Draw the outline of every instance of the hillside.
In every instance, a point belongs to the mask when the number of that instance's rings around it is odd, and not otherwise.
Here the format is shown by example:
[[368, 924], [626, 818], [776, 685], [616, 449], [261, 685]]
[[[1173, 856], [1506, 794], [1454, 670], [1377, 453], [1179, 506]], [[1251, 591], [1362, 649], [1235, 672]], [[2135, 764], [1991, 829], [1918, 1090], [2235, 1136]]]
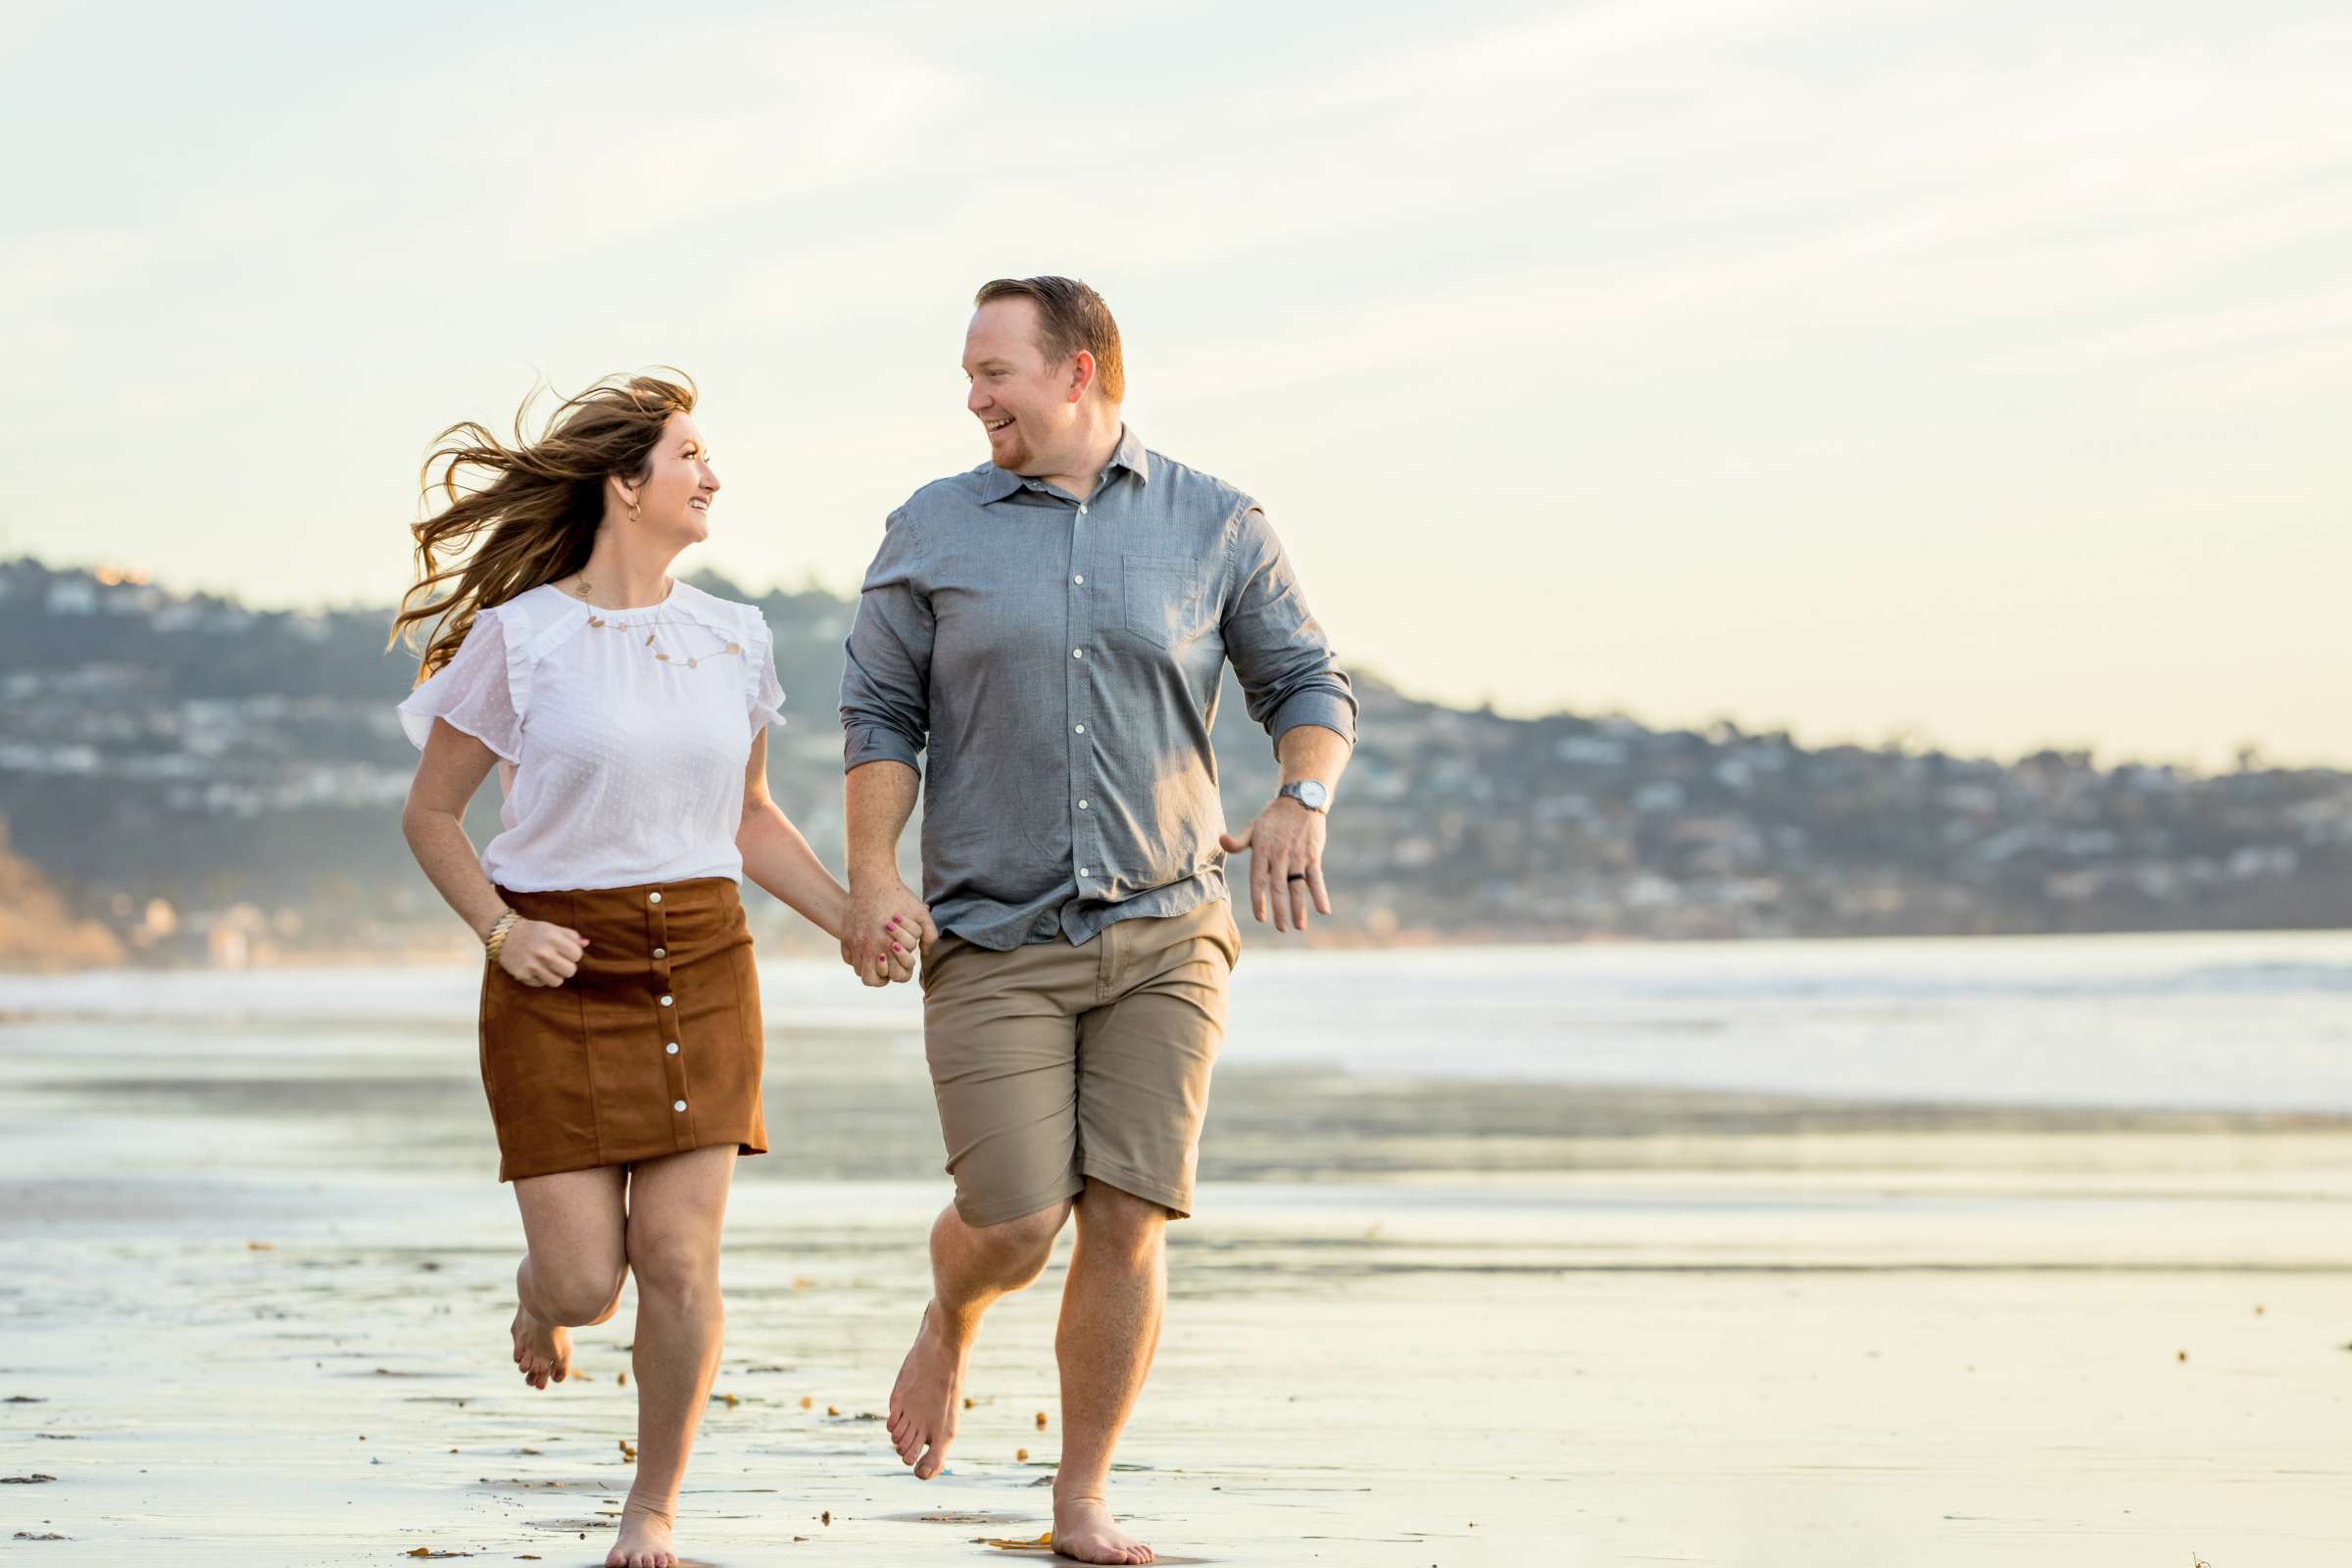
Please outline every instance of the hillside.
[[[2011, 761], [1886, 748], [1800, 748], [1786, 735], [1650, 728], [1624, 717], [1563, 713], [1526, 720], [1419, 701], [1357, 667], [1363, 736], [1334, 815], [1328, 866], [1340, 916], [1317, 926], [1319, 941], [1407, 941], [1922, 934], [2352, 925], [2352, 774], [2251, 766], [2219, 776], [2051, 752]], [[464, 937], [408, 856], [397, 817], [416, 760], [392, 713], [415, 674], [412, 657], [383, 651], [391, 608], [274, 613], [149, 583], [17, 561], [0, 564], [0, 802], [20, 854], [54, 890], [60, 918], [95, 922], [127, 951], [163, 961], [224, 961], [441, 948]], [[851, 605], [826, 593], [756, 593], [702, 575], [700, 586], [759, 604], [773, 625], [790, 727], [771, 740], [771, 787], [821, 856], [840, 864], [840, 735], [834, 706]], [[1238, 825], [1272, 794], [1275, 760], [1228, 675], [1215, 734], [1227, 816]], [[780, 906], [747, 889], [764, 932], [799, 939]], [[467, 818], [478, 844], [497, 829], [494, 782]]]

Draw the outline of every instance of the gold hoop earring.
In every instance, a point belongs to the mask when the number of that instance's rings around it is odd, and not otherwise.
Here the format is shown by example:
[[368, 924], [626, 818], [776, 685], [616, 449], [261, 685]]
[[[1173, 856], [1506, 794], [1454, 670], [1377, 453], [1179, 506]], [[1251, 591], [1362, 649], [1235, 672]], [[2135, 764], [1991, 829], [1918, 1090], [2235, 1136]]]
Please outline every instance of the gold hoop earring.
[[629, 505], [628, 516], [630, 521], [635, 522], [640, 521], [640, 511], [639, 502], [632, 499]]

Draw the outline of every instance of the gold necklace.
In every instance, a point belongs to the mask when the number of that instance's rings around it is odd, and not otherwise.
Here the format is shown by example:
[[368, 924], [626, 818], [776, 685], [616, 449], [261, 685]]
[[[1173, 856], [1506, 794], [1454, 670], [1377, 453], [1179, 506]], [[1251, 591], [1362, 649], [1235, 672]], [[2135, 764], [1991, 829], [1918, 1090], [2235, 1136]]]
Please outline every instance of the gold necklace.
[[[609, 621], [595, 612], [597, 609], [587, 598], [593, 587], [583, 573], [577, 577], [576, 595], [589, 609], [588, 625], [597, 629], [633, 630], [663, 622], [647, 621], [619, 622]], [[742, 644], [730, 640], [717, 657], [742, 655]], [[653, 656], [660, 662], [679, 663], [670, 654], [656, 649]], [[687, 668], [699, 668], [700, 657], [690, 656], [682, 662]], [[642, 646], [654, 649], [656, 639], [649, 630]], [[674, 581], [670, 591], [674, 595]]]

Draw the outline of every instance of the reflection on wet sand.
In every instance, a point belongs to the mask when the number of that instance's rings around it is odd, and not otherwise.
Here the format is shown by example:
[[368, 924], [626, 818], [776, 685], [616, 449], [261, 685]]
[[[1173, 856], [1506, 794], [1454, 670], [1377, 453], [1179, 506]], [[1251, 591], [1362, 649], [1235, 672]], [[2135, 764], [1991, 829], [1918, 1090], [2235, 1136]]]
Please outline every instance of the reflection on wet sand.
[[[2352, 1548], [2340, 1450], [2352, 1130], [2342, 1119], [1880, 1105], [1711, 1093], [1388, 1081], [1234, 1063], [1220, 1068], [1199, 1218], [1172, 1228], [1174, 1304], [1155, 1375], [1122, 1453], [1121, 1511], [1170, 1561], [1909, 1563], [2337, 1562]], [[194, 1040], [164, 1025], [25, 1019], [0, 1027], [0, 1082], [17, 1127], [0, 1219], [13, 1262], [0, 1291], [0, 1451], [9, 1491], [11, 1529], [67, 1537], [81, 1561], [188, 1561], [261, 1541], [267, 1561], [375, 1562], [417, 1551], [595, 1562], [629, 1481], [628, 1304], [578, 1342], [575, 1379], [536, 1394], [511, 1377], [503, 1333], [517, 1235], [467, 1054], [441, 1032], [271, 1021]], [[729, 1349], [690, 1479], [679, 1539], [701, 1562], [762, 1564], [823, 1542], [828, 1560], [921, 1564], [1036, 1541], [1059, 1427], [1051, 1333], [1061, 1266], [991, 1317], [950, 1472], [924, 1487], [892, 1459], [878, 1418], [924, 1280], [923, 1224], [946, 1191], [917, 1049], [907, 1037], [801, 1031], [771, 1041], [770, 1155], [744, 1162], [728, 1228]]]

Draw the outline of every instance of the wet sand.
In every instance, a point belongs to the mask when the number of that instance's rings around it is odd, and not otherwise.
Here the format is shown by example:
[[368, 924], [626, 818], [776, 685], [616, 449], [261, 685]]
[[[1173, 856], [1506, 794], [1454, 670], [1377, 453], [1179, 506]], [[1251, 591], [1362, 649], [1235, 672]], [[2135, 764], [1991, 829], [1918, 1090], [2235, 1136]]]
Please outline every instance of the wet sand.
[[[2352, 1127], [2332, 1118], [1935, 1108], [1537, 1085], [1422, 1085], [1221, 1067], [1199, 1217], [1172, 1228], [1172, 1306], [1153, 1380], [1122, 1449], [1115, 1505], [1166, 1560], [1269, 1563], [2176, 1564], [2232, 1568], [2352, 1561], [2352, 1468], [2341, 1440], [2352, 1397]], [[13, 1135], [1, 1156], [0, 1415], [0, 1477], [55, 1477], [0, 1486], [0, 1558], [36, 1562], [386, 1564], [421, 1548], [492, 1562], [600, 1563], [629, 1476], [634, 1396], [619, 1384], [634, 1305], [579, 1337], [578, 1379], [535, 1394], [508, 1366], [505, 1327], [518, 1234], [469, 1063], [445, 1029], [18, 1017], [0, 1026], [0, 1090]], [[946, 1192], [917, 1050], [903, 1036], [801, 1030], [771, 1043], [771, 1155], [743, 1162], [726, 1244], [729, 1348], [684, 1498], [679, 1544], [706, 1563], [1004, 1561], [977, 1539], [1037, 1536], [1060, 1424], [1050, 1344], [1063, 1263], [991, 1316], [949, 1474], [917, 1484], [889, 1453], [878, 1415], [925, 1294], [922, 1229]]]

